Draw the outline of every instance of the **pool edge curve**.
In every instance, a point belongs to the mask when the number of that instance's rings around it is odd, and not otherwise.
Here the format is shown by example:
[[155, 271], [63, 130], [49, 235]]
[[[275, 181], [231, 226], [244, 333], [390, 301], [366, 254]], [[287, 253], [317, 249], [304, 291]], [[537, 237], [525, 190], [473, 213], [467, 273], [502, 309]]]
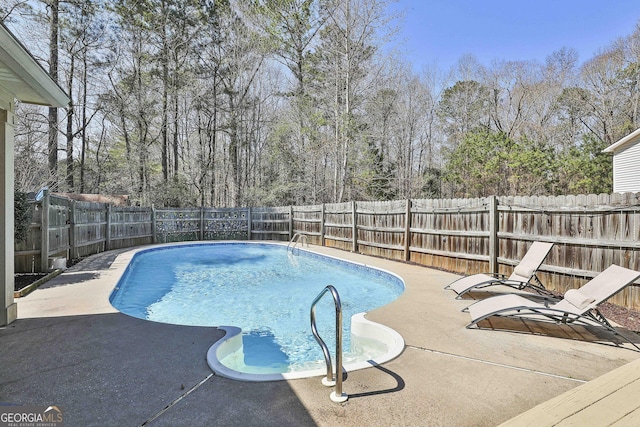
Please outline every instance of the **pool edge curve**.
[[[209, 366], [217, 375], [234, 380], [257, 382], [287, 380], [322, 376], [326, 376], [326, 368], [320, 368], [293, 372], [261, 374], [236, 371], [219, 362], [230, 354], [240, 350], [242, 346], [242, 330], [234, 326], [218, 326], [217, 328], [226, 332], [225, 336], [212, 345], [207, 352], [207, 362]], [[351, 332], [352, 340], [356, 341], [358, 337], [375, 340], [384, 344], [388, 348], [385, 353], [370, 360], [347, 363], [343, 365], [343, 369], [348, 372], [367, 368], [379, 365], [394, 359], [404, 351], [405, 345], [404, 340], [398, 332], [385, 325], [366, 319], [364, 312], [353, 315], [351, 319]]]

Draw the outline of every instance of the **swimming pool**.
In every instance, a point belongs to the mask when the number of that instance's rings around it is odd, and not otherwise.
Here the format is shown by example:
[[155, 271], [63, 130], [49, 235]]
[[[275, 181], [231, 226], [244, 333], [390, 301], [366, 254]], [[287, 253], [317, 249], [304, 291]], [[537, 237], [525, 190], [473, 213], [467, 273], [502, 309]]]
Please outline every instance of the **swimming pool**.
[[[295, 256], [281, 244], [225, 242], [166, 245], [140, 251], [134, 256], [110, 297], [111, 304], [123, 313], [147, 320], [184, 325], [223, 327], [227, 332], [225, 339], [215, 344], [208, 354], [209, 365], [220, 374], [238, 379], [265, 380], [320, 375], [324, 365], [321, 350], [311, 334], [309, 323], [310, 304], [318, 293], [328, 284], [334, 285], [340, 294], [343, 307], [345, 350], [345, 367], [352, 365], [353, 369], [370, 365], [372, 359], [381, 364], [380, 357], [393, 358], [388, 352], [400, 353], [402, 339], [394, 331], [366, 320], [363, 315], [356, 315], [389, 303], [398, 297], [404, 289], [403, 281], [391, 273], [295, 248]], [[324, 298], [317, 307], [318, 329], [332, 351], [335, 347], [334, 310], [331, 298]]]

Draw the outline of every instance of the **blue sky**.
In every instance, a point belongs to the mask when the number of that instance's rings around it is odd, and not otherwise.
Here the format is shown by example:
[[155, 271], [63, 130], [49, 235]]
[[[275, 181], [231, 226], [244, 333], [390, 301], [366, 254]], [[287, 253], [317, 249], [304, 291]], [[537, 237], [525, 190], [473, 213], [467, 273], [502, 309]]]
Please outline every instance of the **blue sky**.
[[405, 11], [405, 18], [398, 39], [405, 42], [404, 49], [408, 50], [407, 57], [417, 72], [425, 65], [433, 65], [446, 72], [464, 54], [474, 54], [483, 65], [490, 65], [492, 60], [537, 60], [543, 63], [548, 55], [565, 46], [578, 50], [580, 63], [594, 56], [600, 48], [606, 47], [618, 38], [631, 35], [640, 17], [640, 0], [419, 0], [399, 0], [392, 8]]

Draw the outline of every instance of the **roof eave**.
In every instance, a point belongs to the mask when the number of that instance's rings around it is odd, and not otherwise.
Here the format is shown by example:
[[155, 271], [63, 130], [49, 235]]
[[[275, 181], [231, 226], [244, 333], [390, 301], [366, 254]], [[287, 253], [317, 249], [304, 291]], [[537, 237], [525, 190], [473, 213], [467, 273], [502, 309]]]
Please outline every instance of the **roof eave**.
[[[0, 23], [0, 62], [4, 64], [11, 72], [17, 76], [30, 88], [32, 92], [30, 96], [19, 96], [19, 94], [15, 94], [17, 98], [22, 102], [55, 107], [64, 107], [69, 104], [70, 99], [63, 89], [55, 82], [26, 49], [4, 25]], [[4, 87], [11, 92], [11, 88]]]
[[603, 153], [612, 153], [619, 149], [619, 148], [623, 146], [640, 136], [640, 128], [639, 128], [630, 134], [624, 137], [615, 143], [602, 150]]

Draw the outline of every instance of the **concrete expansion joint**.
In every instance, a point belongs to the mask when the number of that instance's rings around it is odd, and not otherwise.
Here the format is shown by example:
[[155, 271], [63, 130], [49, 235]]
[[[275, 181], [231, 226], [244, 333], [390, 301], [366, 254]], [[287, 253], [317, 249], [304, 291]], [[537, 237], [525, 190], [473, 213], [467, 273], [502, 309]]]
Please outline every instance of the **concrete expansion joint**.
[[[177, 398], [166, 406], [164, 408], [141, 424], [139, 427], [143, 427], [148, 425], [170, 409], [185, 398], [190, 394], [196, 390], [210, 379], [216, 375], [212, 372], [206, 377], [202, 380], [183, 393]], [[180, 390], [184, 390], [184, 385], [182, 385]]]
[[494, 362], [487, 360], [441, 351], [418, 346], [408, 345], [405, 348], [427, 352], [434, 354], [456, 358], [460, 359], [484, 364], [514, 370], [531, 373], [544, 376], [567, 380], [580, 383], [586, 383], [588, 380], [584, 380], [552, 373], [546, 372], [505, 364]]

